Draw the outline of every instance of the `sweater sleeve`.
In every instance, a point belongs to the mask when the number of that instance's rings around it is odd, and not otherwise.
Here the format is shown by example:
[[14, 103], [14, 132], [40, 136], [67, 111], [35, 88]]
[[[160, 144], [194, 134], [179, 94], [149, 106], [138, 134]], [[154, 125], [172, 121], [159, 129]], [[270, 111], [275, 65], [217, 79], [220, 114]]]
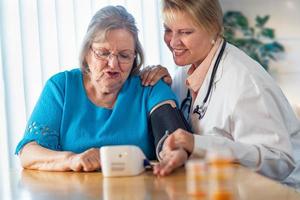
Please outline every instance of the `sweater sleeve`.
[[28, 121], [26, 127], [23, 138], [18, 144], [14, 153], [18, 154], [27, 143], [35, 141], [40, 145], [46, 148], [54, 150], [60, 150], [59, 135], [64, 103], [64, 95], [65, 77], [64, 73], [60, 73], [55, 75], [47, 81], [40, 96]]
[[173, 100], [176, 104], [178, 107], [178, 101], [176, 96], [169, 86], [161, 80], [159, 82], [152, 87], [149, 94], [148, 105], [147, 104], [149, 113], [152, 109], [154, 107], [158, 104], [164, 101], [171, 100]]

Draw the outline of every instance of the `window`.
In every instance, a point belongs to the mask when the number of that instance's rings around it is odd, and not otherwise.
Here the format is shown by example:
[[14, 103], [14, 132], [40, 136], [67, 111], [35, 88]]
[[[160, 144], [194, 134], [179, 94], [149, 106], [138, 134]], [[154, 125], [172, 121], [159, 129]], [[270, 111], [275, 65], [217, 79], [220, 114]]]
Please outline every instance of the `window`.
[[11, 0], [5, 0], [0, 2], [0, 40], [1, 44], [0, 65], [0, 126], [1, 138], [0, 142], [1, 152], [8, 152], [5, 155], [1, 153], [1, 165], [5, 164], [2, 160], [9, 160], [9, 167], [14, 168], [19, 167], [17, 158], [14, 154], [14, 150], [18, 142], [21, 138], [25, 129], [26, 122], [31, 113], [46, 80], [52, 75], [60, 71], [78, 67], [78, 51], [89, 21], [94, 13], [103, 6], [110, 5], [123, 5], [135, 17], [140, 33], [140, 39], [144, 48], [146, 57], [146, 65], [162, 64], [173, 63], [171, 56], [163, 42], [163, 32], [160, 14], [160, 0], [151, 1], [145, 0], [140, 1], [122, 0], [65, 0], [61, 1], [57, 0], [29, 0], [25, 1]]

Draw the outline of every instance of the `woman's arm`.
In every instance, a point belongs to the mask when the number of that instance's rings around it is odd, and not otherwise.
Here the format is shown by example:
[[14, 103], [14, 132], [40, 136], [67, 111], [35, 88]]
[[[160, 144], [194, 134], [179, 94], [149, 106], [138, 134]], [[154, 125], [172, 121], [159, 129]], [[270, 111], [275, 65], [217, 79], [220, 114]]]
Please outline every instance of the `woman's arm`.
[[[174, 132], [175, 133], [180, 136], [186, 136], [181, 134], [181, 132], [186, 132], [191, 136], [193, 135], [186, 131], [190, 131], [190, 128], [188, 124], [181, 113], [179, 112], [181, 111], [176, 108], [176, 104], [175, 102], [171, 100], [167, 100], [160, 103], [153, 108], [150, 113], [150, 120], [153, 134], [157, 157], [160, 161], [165, 160], [165, 156], [160, 156], [161, 154], [160, 153], [165, 142], [166, 141], [168, 141], [168, 138], [173, 136]], [[186, 151], [186, 154], [190, 154], [192, 150], [189, 151], [185, 148], [180, 148], [185, 151]], [[172, 150], [174, 149], [169, 149]]]
[[172, 108], [176, 109], [175, 108], [177, 107], [175, 101], [171, 100], [167, 100], [165, 101], [164, 101], [158, 104], [151, 109], [150, 114], [150, 116], [153, 112], [154, 111], [160, 107], [161, 106], [165, 105], [166, 104], [170, 104]]
[[16, 154], [20, 156], [21, 163], [24, 168], [40, 170], [55, 171], [93, 171], [100, 168], [100, 164], [99, 149], [89, 149], [82, 153], [78, 154], [66, 151], [61, 151], [60, 140], [60, 130], [65, 100], [65, 91], [66, 73], [59, 73], [48, 80], [32, 113], [25, 131], [23, 139], [19, 143], [16, 149]]
[[29, 169], [41, 170], [50, 171], [94, 171], [100, 169], [100, 160], [99, 149], [95, 148], [91, 148], [80, 154], [76, 154], [72, 152], [64, 151], [56, 151], [45, 148], [39, 145], [35, 142], [30, 142], [24, 146], [19, 155], [21, 162], [22, 167]]

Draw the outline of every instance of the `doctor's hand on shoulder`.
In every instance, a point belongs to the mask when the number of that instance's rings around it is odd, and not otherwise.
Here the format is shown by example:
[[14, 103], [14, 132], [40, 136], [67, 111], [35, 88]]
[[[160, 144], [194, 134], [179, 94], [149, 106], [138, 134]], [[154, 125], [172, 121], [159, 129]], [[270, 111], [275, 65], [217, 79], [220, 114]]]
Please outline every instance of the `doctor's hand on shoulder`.
[[148, 66], [143, 69], [140, 73], [140, 76], [142, 80], [142, 84], [145, 86], [151, 86], [155, 85], [161, 78], [166, 84], [170, 85], [172, 84], [172, 80], [171, 76], [168, 71], [167, 68], [160, 65], [151, 65], [153, 66]]

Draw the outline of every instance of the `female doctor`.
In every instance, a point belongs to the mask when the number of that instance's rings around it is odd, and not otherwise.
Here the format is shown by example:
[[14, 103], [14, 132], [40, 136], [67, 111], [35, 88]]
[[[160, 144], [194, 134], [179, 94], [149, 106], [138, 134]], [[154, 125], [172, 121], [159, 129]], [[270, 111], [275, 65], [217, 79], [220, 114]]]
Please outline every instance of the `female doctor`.
[[[160, 175], [166, 175], [170, 173], [176, 168], [183, 165], [189, 157], [204, 157], [209, 150], [228, 150], [232, 152], [235, 161], [260, 173], [271, 178], [292, 184], [300, 181], [300, 125], [287, 100], [280, 89], [264, 69], [256, 62], [239, 49], [225, 41], [222, 37], [223, 29], [222, 18], [223, 14], [218, 0], [191, 0], [187, 1], [177, 0], [163, 0], [163, 11], [165, 32], [164, 37], [165, 42], [172, 53], [174, 61], [178, 66], [189, 66], [186, 81], [180, 83], [180, 88], [175, 88], [178, 93], [185, 91], [186, 97], [182, 102], [181, 108], [183, 112], [187, 110], [187, 116], [193, 130], [193, 134], [183, 130], [179, 129], [169, 135], [165, 141], [161, 153], [162, 161], [156, 166], [154, 173]], [[165, 68], [159, 67], [146, 70], [142, 76], [144, 85], [152, 84], [163, 77], [165, 81], [169, 80], [170, 76]]]

